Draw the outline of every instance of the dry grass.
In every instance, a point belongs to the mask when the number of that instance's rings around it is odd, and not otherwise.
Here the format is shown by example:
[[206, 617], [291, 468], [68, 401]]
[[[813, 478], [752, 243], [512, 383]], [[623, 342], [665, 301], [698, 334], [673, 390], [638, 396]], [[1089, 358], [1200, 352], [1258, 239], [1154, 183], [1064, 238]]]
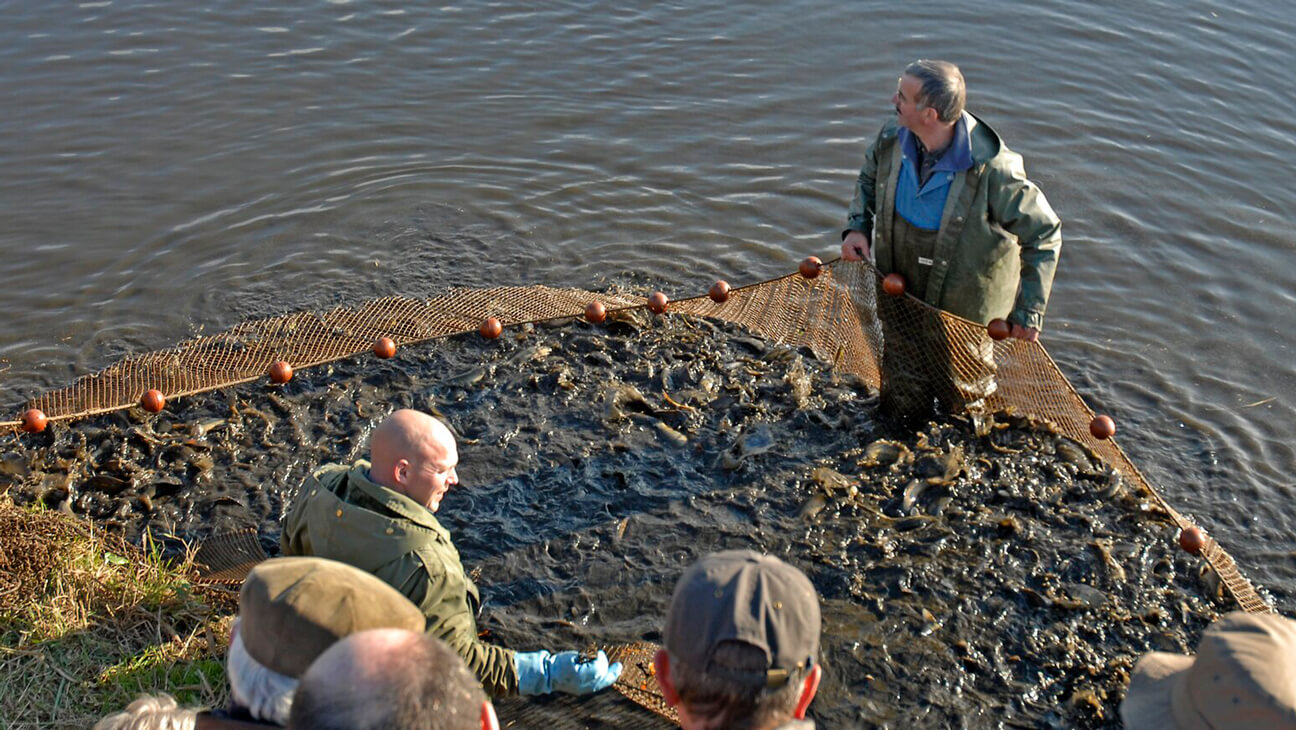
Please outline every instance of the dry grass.
[[150, 545], [140, 549], [62, 513], [32, 511], [14, 506], [6, 496], [0, 498], [0, 728], [90, 727], [101, 716], [120, 709], [141, 693], [169, 692], [184, 705], [216, 706], [226, 701], [223, 662], [230, 624], [236, 608], [236, 597], [195, 586], [189, 580], [192, 558], [172, 563]]

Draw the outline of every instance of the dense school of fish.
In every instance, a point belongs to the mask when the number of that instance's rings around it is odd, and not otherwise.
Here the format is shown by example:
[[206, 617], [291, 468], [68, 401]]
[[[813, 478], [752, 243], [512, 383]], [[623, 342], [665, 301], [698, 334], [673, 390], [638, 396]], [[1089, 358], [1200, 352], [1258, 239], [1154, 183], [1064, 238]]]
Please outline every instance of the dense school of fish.
[[315, 465], [364, 457], [368, 430], [395, 407], [414, 407], [443, 415], [459, 435], [462, 485], [448, 496], [439, 513], [484, 592], [483, 626], [495, 640], [525, 650], [656, 640], [675, 579], [692, 560], [716, 548], [749, 547], [777, 554], [806, 570], [821, 593], [824, 617], [823, 656], [826, 678], [812, 711], [827, 727], [1118, 727], [1117, 709], [1132, 662], [1146, 650], [1188, 651], [1208, 621], [1230, 607], [1212, 573], [1174, 546], [1175, 529], [1159, 509], [1083, 446], [1020, 413], [934, 421], [916, 432], [889, 431], [876, 417], [876, 392], [797, 349], [755, 338], [725, 323], [635, 311], [617, 313], [602, 327], [575, 320], [509, 329], [489, 343], [472, 333], [405, 348], [388, 360], [366, 355], [299, 371], [288, 385], [248, 384], [174, 400], [157, 416], [137, 409], [55, 425], [43, 434], [0, 436], [0, 485], [17, 499], [84, 516], [136, 539], [144, 529], [169, 541], [194, 541], [229, 530], [253, 526], [273, 551], [284, 506]]

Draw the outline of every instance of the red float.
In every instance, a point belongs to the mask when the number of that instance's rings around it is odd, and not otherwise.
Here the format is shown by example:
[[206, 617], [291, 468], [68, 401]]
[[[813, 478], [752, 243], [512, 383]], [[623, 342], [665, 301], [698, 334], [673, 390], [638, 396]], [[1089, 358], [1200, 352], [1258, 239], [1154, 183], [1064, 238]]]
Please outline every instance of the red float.
[[396, 351], [396, 344], [391, 338], [385, 337], [381, 337], [374, 342], [372, 349], [375, 355], [381, 358], [385, 359], [393, 357]]
[[1179, 543], [1182, 549], [1191, 554], [1198, 555], [1205, 545], [1205, 535], [1199, 528], [1194, 526], [1181, 531], [1179, 535]]
[[990, 321], [987, 326], [987, 332], [990, 338], [997, 341], [1006, 339], [1011, 333], [1011, 326], [1004, 318], [997, 318]]
[[594, 324], [600, 324], [604, 322], [606, 318], [606, 308], [600, 301], [592, 301], [585, 307], [585, 316], [588, 321]]
[[717, 280], [709, 290], [708, 295], [715, 303], [723, 303], [727, 301], [730, 295], [731, 289], [730, 285], [725, 280]]
[[502, 325], [498, 319], [494, 317], [489, 317], [479, 326], [479, 332], [482, 337], [486, 339], [494, 339], [499, 337], [502, 332]]
[[812, 279], [817, 277], [822, 271], [822, 262], [818, 257], [810, 256], [803, 260], [799, 266], [799, 271], [802, 276], [807, 279]]
[[22, 428], [25, 432], [32, 433], [37, 433], [42, 431], [47, 427], [48, 419], [44, 413], [38, 409], [33, 408], [27, 410], [22, 417]]
[[272, 364], [269, 370], [270, 380], [277, 384], [284, 384], [291, 380], [293, 376], [293, 368], [288, 362], [280, 360]]
[[165, 406], [166, 400], [162, 393], [156, 389], [150, 389], [145, 392], [141, 398], [140, 404], [143, 409], [148, 412], [155, 413], [160, 412]]
[[653, 313], [661, 314], [666, 311], [669, 301], [668, 297], [663, 292], [657, 291], [652, 294], [648, 299], [648, 307]]
[[1098, 415], [1090, 422], [1090, 431], [1093, 436], [1099, 439], [1107, 439], [1112, 437], [1117, 429], [1114, 422], [1108, 415]]
[[906, 285], [906, 281], [902, 274], [896, 273], [891, 273], [884, 276], [882, 284], [884, 292], [893, 297], [899, 297], [905, 293]]

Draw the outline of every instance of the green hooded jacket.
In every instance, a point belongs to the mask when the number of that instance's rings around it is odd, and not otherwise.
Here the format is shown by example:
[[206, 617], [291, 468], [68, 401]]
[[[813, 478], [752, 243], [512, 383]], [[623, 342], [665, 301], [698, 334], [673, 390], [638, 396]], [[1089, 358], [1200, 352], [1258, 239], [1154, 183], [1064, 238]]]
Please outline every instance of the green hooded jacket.
[[[965, 111], [973, 161], [970, 169], [957, 173], [950, 186], [934, 248], [934, 261], [925, 292], [910, 292], [929, 304], [982, 325], [999, 316], [1023, 326], [1041, 329], [1062, 243], [1060, 221], [1037, 186], [1026, 178], [1021, 156], [1009, 149], [989, 126]], [[877, 267], [885, 274], [895, 269], [895, 257], [905, 255], [889, 245], [894, 223], [896, 186], [901, 165], [901, 150], [897, 140], [898, 126], [894, 118], [884, 126], [866, 154], [849, 211], [847, 229], [869, 234]]]
[[317, 556], [351, 564], [384, 580], [412, 601], [427, 618], [426, 631], [454, 648], [492, 696], [504, 696], [517, 693], [518, 679], [513, 651], [479, 641], [475, 613], [480, 604], [479, 590], [467, 576], [449, 534], [429, 510], [405, 496], [369, 480], [369, 462], [361, 460], [352, 465], [328, 465], [320, 468], [305, 482], [285, 520], [281, 540], [282, 554]]

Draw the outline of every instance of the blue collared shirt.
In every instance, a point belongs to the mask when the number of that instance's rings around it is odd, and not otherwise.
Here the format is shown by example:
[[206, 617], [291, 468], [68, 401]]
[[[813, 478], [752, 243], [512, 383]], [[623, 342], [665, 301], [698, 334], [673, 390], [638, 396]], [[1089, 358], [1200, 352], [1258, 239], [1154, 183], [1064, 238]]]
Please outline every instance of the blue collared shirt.
[[956, 122], [953, 138], [948, 149], [934, 167], [931, 175], [925, 185], [919, 182], [917, 138], [909, 129], [901, 127], [898, 132], [902, 160], [898, 178], [895, 202], [896, 212], [912, 225], [924, 230], [938, 230], [951, 183], [957, 173], [971, 168], [973, 162], [966, 113]]

